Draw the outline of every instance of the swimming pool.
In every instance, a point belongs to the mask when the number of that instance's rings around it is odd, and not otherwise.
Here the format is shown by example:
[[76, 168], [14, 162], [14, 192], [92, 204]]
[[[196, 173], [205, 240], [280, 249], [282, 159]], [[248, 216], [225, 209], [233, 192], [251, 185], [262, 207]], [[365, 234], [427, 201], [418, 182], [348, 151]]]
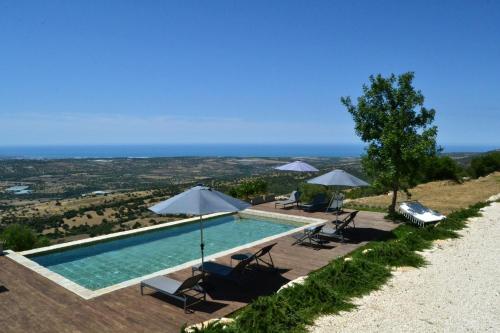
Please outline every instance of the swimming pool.
[[[29, 255], [29, 259], [48, 269], [61, 275], [69, 280], [90, 290], [96, 290], [114, 285], [129, 280], [150, 274], [200, 258], [199, 244], [200, 240], [199, 222], [192, 222], [141, 233], [131, 236], [95, 243], [89, 245], [68, 248], [53, 252]], [[271, 236], [287, 232], [301, 225], [296, 222], [284, 220], [277, 220], [261, 217], [230, 215], [204, 220], [205, 255], [207, 256], [227, 250]]]

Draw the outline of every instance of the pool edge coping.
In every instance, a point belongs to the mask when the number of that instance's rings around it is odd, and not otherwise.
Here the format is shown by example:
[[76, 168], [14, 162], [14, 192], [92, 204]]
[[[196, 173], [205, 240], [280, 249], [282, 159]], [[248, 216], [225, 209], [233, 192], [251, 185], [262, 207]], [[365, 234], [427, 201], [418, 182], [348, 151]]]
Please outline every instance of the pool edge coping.
[[[92, 299], [105, 294], [137, 284], [146, 279], [152, 278], [157, 276], [169, 274], [201, 263], [201, 259], [192, 260], [179, 265], [118, 283], [110, 286], [95, 290], [91, 290], [82, 286], [59, 274], [37, 263], [25, 256], [43, 252], [49, 252], [67, 247], [72, 247], [90, 243], [97, 243], [104, 240], [137, 234], [153, 230], [196, 221], [200, 217], [194, 217], [168, 223], [168, 222], [152, 226], [111, 234], [44, 247], [26, 251], [18, 252], [10, 250], [5, 251], [6, 257], [50, 280], [58, 285], [79, 296], [86, 300]], [[305, 223], [303, 226], [297, 227], [285, 232], [270, 236], [204, 257], [206, 261], [211, 261], [229, 254], [235, 252], [296, 233], [314, 225], [318, 225], [327, 222], [327, 220], [318, 218], [300, 216], [250, 209], [246, 209], [238, 213], [246, 215], [279, 219]], [[217, 217], [234, 214], [225, 212], [206, 215], [203, 216], [204, 219]]]

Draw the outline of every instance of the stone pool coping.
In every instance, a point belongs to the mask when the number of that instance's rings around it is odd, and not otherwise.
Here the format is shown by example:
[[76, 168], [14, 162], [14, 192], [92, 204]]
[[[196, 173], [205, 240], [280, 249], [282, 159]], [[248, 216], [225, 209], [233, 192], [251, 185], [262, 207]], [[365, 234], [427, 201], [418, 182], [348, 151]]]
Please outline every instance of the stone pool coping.
[[[152, 226], [125, 231], [66, 243], [53, 245], [17, 253], [10, 250], [6, 251], [7, 257], [16, 262], [47, 278], [57, 284], [87, 300], [127, 287], [138, 284], [143, 280], [158, 276], [172, 273], [201, 263], [201, 259], [197, 259], [172, 267], [103, 288], [95, 290], [90, 290], [39, 264], [31, 260], [25, 256], [46, 252], [50, 252], [61, 249], [99, 242], [146, 232], [154, 230], [197, 221], [200, 217], [194, 217], [172, 222], [168, 222]], [[205, 257], [206, 261], [214, 260], [232, 253], [292, 234], [314, 225], [318, 225], [328, 221], [323, 219], [291, 215], [250, 209], [247, 209], [238, 213], [242, 216], [254, 216], [303, 223], [304, 225], [282, 233], [263, 238], [259, 240], [216, 253]], [[202, 219], [208, 219], [228, 215], [233, 215], [233, 213], [216, 213], [214, 214], [204, 215]]]

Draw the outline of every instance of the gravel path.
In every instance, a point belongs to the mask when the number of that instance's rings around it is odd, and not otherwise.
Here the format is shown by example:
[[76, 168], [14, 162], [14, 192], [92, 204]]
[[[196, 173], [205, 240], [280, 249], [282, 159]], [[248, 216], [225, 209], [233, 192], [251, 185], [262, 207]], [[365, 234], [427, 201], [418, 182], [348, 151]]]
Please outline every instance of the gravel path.
[[436, 242], [433, 248], [423, 253], [430, 265], [419, 269], [407, 268], [398, 269], [387, 285], [381, 289], [355, 301], [359, 307], [351, 312], [343, 312], [339, 315], [325, 316], [317, 319], [310, 331], [315, 333], [336, 332], [500, 332], [500, 203], [494, 203], [483, 209], [483, 216], [471, 219], [467, 228], [460, 231], [463, 238]]

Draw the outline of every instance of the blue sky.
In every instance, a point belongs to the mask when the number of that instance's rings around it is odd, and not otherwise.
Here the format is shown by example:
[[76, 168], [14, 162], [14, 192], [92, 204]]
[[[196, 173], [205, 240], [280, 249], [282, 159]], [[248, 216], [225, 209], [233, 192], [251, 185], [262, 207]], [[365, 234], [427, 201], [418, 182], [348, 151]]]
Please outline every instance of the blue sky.
[[415, 85], [426, 95], [426, 106], [437, 109], [438, 140], [442, 144], [500, 144], [500, 1], [140, 1], [0, 1], [0, 145], [49, 144], [186, 143], [358, 143], [351, 118], [339, 101], [341, 96], [357, 97], [370, 74], [416, 71]]

